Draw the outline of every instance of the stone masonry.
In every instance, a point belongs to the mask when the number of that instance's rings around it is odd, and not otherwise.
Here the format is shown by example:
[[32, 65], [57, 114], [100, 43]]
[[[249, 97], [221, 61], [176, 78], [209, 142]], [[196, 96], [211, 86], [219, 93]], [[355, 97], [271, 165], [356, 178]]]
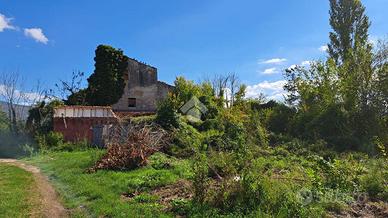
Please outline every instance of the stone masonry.
[[123, 95], [116, 104], [112, 105], [112, 109], [115, 111], [128, 111], [151, 112], [156, 112], [157, 102], [167, 97], [168, 93], [173, 87], [163, 82], [157, 81], [157, 70], [156, 68], [140, 62], [134, 59], [129, 58], [128, 63], [128, 67], [126, 72], [124, 76], [125, 80], [125, 86]]

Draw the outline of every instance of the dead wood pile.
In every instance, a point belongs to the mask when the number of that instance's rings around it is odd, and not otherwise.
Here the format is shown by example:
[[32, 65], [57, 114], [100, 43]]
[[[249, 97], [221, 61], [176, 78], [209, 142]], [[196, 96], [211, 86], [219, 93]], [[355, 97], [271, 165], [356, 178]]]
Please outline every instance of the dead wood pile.
[[149, 156], [158, 151], [166, 144], [169, 138], [168, 133], [156, 124], [136, 124], [130, 123], [125, 125], [121, 124], [111, 127], [109, 131], [109, 135], [107, 141], [107, 152], [102, 157], [89, 171], [93, 172], [100, 169], [125, 170], [134, 169], [146, 165]]

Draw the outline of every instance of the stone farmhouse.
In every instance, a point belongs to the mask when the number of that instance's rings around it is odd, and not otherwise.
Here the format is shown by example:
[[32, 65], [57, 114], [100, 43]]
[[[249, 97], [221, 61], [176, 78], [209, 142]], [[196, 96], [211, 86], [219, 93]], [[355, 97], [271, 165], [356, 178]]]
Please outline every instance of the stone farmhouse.
[[90, 143], [95, 145], [102, 146], [103, 142], [102, 138], [106, 131], [106, 127], [117, 122], [120, 117], [129, 117], [147, 114], [152, 114], [156, 112], [157, 106], [157, 102], [167, 97], [168, 92], [174, 87], [158, 80], [157, 75], [157, 68], [151, 66], [133, 59], [128, 59], [128, 67], [124, 75], [125, 82], [125, 86], [123, 94], [119, 101], [110, 107], [90, 106], [66, 106], [56, 108], [54, 112], [54, 131], [62, 133], [66, 141], [74, 141], [86, 140]]

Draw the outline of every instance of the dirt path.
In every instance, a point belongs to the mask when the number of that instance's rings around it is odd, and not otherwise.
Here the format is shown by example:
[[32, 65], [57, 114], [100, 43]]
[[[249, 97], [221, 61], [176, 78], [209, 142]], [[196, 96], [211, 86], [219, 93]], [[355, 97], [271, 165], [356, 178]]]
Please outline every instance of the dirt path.
[[47, 177], [41, 174], [39, 168], [29, 165], [23, 163], [17, 160], [13, 159], [0, 159], [0, 163], [5, 163], [19, 167], [27, 171], [32, 173], [35, 179], [36, 183], [38, 187], [37, 188], [40, 194], [41, 199], [40, 199], [43, 211], [42, 211], [44, 216], [50, 218], [64, 217], [68, 217], [66, 209], [59, 203], [57, 194], [55, 190], [48, 181]]

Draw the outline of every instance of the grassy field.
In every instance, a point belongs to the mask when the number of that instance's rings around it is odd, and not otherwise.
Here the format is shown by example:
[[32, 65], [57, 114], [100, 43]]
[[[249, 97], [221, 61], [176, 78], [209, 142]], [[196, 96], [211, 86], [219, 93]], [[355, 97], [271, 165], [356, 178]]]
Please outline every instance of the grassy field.
[[17, 167], [5, 164], [0, 164], [0, 217], [39, 217], [40, 209], [38, 202], [39, 196], [34, 190], [35, 185], [33, 176], [31, 173]]
[[[157, 203], [157, 198], [149, 194], [150, 191], [158, 187], [173, 183], [180, 179], [186, 179], [192, 177], [192, 173], [190, 170], [190, 163], [185, 160], [180, 160], [173, 158], [169, 158], [162, 154], [157, 154], [153, 155], [148, 166], [140, 169], [126, 172], [114, 171], [99, 171], [95, 173], [86, 173], [86, 171], [98, 158], [103, 152], [99, 150], [87, 150], [89, 151], [71, 152], [58, 152], [40, 155], [27, 161], [39, 167], [51, 180], [61, 196], [66, 207], [70, 208], [72, 217], [99, 217], [103, 216], [112, 217], [160, 217], [171, 216], [172, 214], [165, 213], [161, 205]], [[123, 200], [122, 194], [140, 192], [141, 194], [130, 200]]]
[[[224, 195], [216, 194], [216, 187], [205, 185], [203, 191], [216, 202], [224, 201], [229, 207], [225, 208], [212, 204], [198, 205], [189, 200], [178, 197], [169, 203], [170, 207], [166, 211], [166, 204], [163, 204], [163, 198], [157, 190], [172, 191], [165, 187], [179, 186], [182, 181], [195, 181], [193, 170], [192, 159], [179, 159], [160, 153], [152, 155], [147, 166], [135, 170], [125, 171], [100, 170], [95, 173], [86, 172], [105, 151], [92, 149], [84, 151], [64, 152], [51, 152], [34, 156], [26, 161], [41, 168], [42, 172], [47, 175], [60, 194], [65, 207], [69, 208], [72, 217], [174, 217], [181, 214], [191, 217], [234, 217], [238, 216], [261, 217], [289, 217], [291, 213], [296, 217], [317, 217], [349, 211], [355, 203], [362, 208], [367, 206], [355, 201], [352, 196], [356, 190], [367, 193], [380, 204], [378, 210], [386, 208], [387, 190], [385, 186], [387, 179], [386, 159], [371, 159], [361, 154], [346, 154], [337, 157], [333, 163], [328, 162], [316, 155], [309, 155], [305, 158], [300, 154], [294, 154], [283, 148], [279, 147], [264, 149], [252, 161], [254, 171], [249, 171], [246, 178], [251, 179], [254, 192], [242, 192], [244, 186], [231, 186], [225, 185]], [[246, 198], [248, 193], [252, 202], [260, 202], [260, 207], [253, 211], [245, 212], [237, 207], [245, 208], [238, 200]], [[209, 157], [221, 161], [220, 169], [227, 169], [231, 162], [226, 154], [218, 154]], [[304, 200], [297, 197], [301, 190], [309, 190], [318, 198], [303, 204]], [[357, 212], [361, 215], [365, 212], [361, 209]]]

